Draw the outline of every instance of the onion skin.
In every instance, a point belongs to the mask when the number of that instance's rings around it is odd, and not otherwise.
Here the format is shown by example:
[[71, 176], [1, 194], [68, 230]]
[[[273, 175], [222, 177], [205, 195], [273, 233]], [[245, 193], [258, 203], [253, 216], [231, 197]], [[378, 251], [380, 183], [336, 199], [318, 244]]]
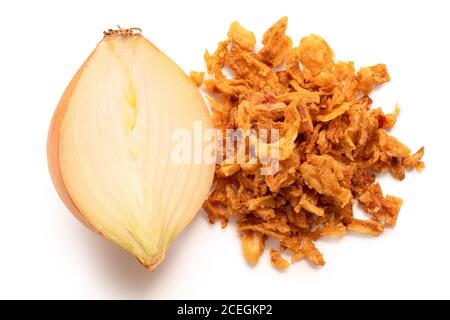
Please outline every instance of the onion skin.
[[61, 99], [60, 100], [54, 113], [50, 124], [47, 143], [47, 153], [48, 167], [52, 181], [59, 196], [71, 213], [84, 225], [96, 233], [101, 235], [84, 217], [72, 199], [63, 181], [60, 165], [59, 157], [60, 137], [61, 127], [68, 104], [73, 91], [75, 88], [92, 54], [87, 59], [80, 68], [75, 75], [65, 90]]
[[[66, 89], [54, 113], [49, 129], [47, 145], [47, 150], [48, 166], [51, 177], [58, 194], [66, 206], [75, 217], [88, 228], [107, 240], [113, 242], [131, 252], [144, 267], [150, 270], [154, 270], [159, 263], [164, 259], [165, 252], [168, 246], [173, 239], [180, 232], [179, 228], [172, 234], [170, 234], [170, 240], [162, 245], [161, 252], [150, 259], [146, 256], [139, 255], [121, 242], [114, 236], [109, 236], [107, 230], [102, 231], [91, 222], [76, 203], [65, 182], [61, 165], [61, 144], [63, 127], [70, 102], [80, 80], [87, 68], [98, 47], [91, 53], [91, 54], [77, 72]], [[214, 172], [214, 164], [210, 164], [206, 170], [207, 179], [209, 184], [205, 186], [208, 190], [212, 183]], [[127, 33], [125, 36], [120, 29], [118, 37], [140, 37], [138, 41], [145, 40], [159, 52], [159, 50], [139, 34]], [[183, 230], [192, 220], [195, 215], [187, 215], [188, 219], [183, 219], [183, 222], [187, 221], [187, 224], [182, 224], [181, 230]], [[110, 39], [114, 39], [115, 34], [106, 35], [102, 42]], [[197, 91], [199, 99], [202, 99], [197, 89], [193, 84], [191, 89]], [[211, 127], [209, 115], [205, 127]], [[161, 55], [170, 60], [164, 54], [160, 53]], [[197, 207], [197, 212], [200, 208], [201, 204]], [[202, 103], [206, 109], [203, 99]], [[193, 190], [190, 192], [195, 192], [198, 190]]]

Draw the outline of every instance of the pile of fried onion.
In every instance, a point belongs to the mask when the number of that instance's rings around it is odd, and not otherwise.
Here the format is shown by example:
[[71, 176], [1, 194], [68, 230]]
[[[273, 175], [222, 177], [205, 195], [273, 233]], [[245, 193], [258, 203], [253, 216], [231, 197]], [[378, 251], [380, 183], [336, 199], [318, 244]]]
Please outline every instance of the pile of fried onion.
[[[223, 139], [227, 139], [226, 129], [278, 129], [280, 133], [279, 171], [272, 175], [261, 175], [261, 163], [236, 163], [235, 159], [226, 159], [216, 166], [213, 190], [203, 206], [211, 223], [220, 220], [224, 228], [231, 217], [236, 217], [238, 229], [241, 235], [244, 256], [250, 264], [256, 264], [264, 250], [267, 236], [279, 240], [279, 249], [270, 249], [271, 262], [278, 268], [285, 269], [291, 264], [284, 258], [289, 254], [291, 262], [306, 259], [317, 266], [325, 263], [322, 255], [315, 245], [315, 241], [322, 237], [342, 237], [350, 231], [378, 236], [385, 228], [395, 226], [402, 199], [384, 194], [376, 180], [376, 174], [387, 171], [398, 180], [404, 179], [406, 170], [425, 168], [421, 159], [424, 153], [423, 146], [415, 153], [388, 133], [397, 120], [398, 108], [391, 114], [386, 114], [379, 108], [372, 108], [372, 101], [369, 95], [373, 88], [390, 80], [386, 66], [382, 64], [361, 68], [356, 72], [353, 62], [335, 61], [333, 52], [325, 40], [315, 34], [302, 38], [298, 46], [294, 48], [292, 39], [286, 35], [287, 21], [285, 16], [263, 34], [262, 49], [255, 51], [256, 37], [237, 22], [232, 23], [228, 33], [228, 39], [220, 42], [214, 54], [204, 53], [208, 75], [201, 72], [191, 72], [192, 80], [207, 91], [212, 109], [214, 126], [223, 132]], [[354, 218], [353, 207], [355, 202], [368, 216], [367, 220]]]

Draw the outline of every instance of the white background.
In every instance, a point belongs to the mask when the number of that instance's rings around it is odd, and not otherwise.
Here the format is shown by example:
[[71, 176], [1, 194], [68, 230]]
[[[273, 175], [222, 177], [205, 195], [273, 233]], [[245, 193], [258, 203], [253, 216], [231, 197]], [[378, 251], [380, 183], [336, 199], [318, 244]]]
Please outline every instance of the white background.
[[[449, 95], [450, 76], [449, 23], [447, 1], [264, 1], [112, 1], [0, 1], [0, 298], [133, 298], [154, 299], [177, 298], [288, 298], [449, 298], [450, 273], [449, 232], [450, 228], [449, 147], [450, 110]], [[302, 36], [312, 33], [322, 35], [332, 47], [338, 59], [354, 60], [357, 66], [383, 62], [387, 64], [393, 80], [374, 94], [376, 104], [391, 112], [397, 100], [403, 110], [393, 133], [413, 149], [426, 145], [426, 169], [422, 174], [411, 173], [401, 184], [386, 176], [380, 180], [384, 191], [405, 198], [396, 229], [388, 230], [377, 239], [354, 235], [338, 240], [318, 241], [327, 262], [324, 268], [315, 268], [304, 262], [295, 263], [285, 273], [272, 269], [266, 253], [255, 268], [249, 267], [241, 255], [238, 235], [232, 226], [222, 231], [218, 225], [210, 227], [202, 212], [170, 248], [165, 262], [153, 273], [146, 271], [128, 254], [94, 235], [73, 218], [58, 197], [50, 181], [46, 161], [46, 135], [51, 116], [64, 89], [78, 68], [102, 37], [102, 31], [117, 25], [142, 27], [144, 35], [179, 64], [186, 71], [203, 68], [203, 49], [214, 50], [217, 42], [225, 37], [230, 23], [235, 19], [261, 37], [262, 32], [283, 15], [289, 15], [289, 34], [297, 45]]]

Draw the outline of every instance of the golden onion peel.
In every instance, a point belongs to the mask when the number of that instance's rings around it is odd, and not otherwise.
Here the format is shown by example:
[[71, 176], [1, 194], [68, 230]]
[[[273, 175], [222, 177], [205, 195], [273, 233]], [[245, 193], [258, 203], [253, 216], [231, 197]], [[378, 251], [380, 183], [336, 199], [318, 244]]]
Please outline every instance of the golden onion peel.
[[200, 122], [204, 131], [211, 128], [210, 114], [198, 90], [178, 66], [139, 33], [134, 30], [120, 30], [108, 32], [76, 74], [65, 91], [53, 116], [48, 135], [48, 165], [53, 182], [59, 195], [70, 211], [85, 225], [103, 237], [128, 250], [147, 268], [152, 270], [161, 262], [170, 243], [189, 223], [199, 210], [210, 189], [214, 172], [214, 164], [208, 161], [175, 163], [171, 158], [171, 134], [179, 128], [194, 135], [194, 122]]

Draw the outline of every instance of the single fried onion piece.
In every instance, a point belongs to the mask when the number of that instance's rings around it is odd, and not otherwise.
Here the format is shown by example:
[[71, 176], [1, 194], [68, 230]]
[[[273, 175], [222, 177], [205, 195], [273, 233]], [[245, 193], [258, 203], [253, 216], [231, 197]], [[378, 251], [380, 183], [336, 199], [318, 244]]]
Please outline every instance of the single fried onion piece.
[[287, 269], [289, 266], [289, 262], [281, 256], [281, 254], [278, 250], [274, 249], [271, 249], [270, 254], [271, 261], [273, 265], [277, 268], [281, 270]]
[[236, 21], [232, 23], [228, 32], [228, 36], [232, 43], [237, 45], [246, 50], [252, 51], [256, 43], [255, 35], [254, 34], [243, 27]]
[[248, 262], [252, 265], [256, 265], [258, 261], [264, 250], [264, 235], [258, 232], [254, 231], [244, 231], [241, 235], [242, 247], [244, 256]]
[[369, 234], [375, 236], [377, 236], [381, 234], [384, 229], [384, 225], [374, 220], [365, 220], [367, 221], [357, 219], [353, 219], [347, 226], [348, 230], [364, 234]]
[[292, 258], [292, 262], [294, 262], [305, 258], [315, 265], [323, 265], [326, 263], [325, 262], [322, 255], [313, 242], [309, 237], [305, 237], [301, 243], [301, 244], [298, 250], [293, 253]]
[[204, 72], [200, 72], [192, 71], [190, 73], [190, 78], [196, 86], [201, 86], [202, 83], [204, 78]]
[[313, 75], [318, 75], [319, 73], [329, 71], [335, 65], [333, 60], [334, 54], [332, 50], [329, 46], [326, 41], [319, 36], [315, 35], [310, 35], [301, 39], [300, 44], [298, 48], [298, 56], [300, 61], [304, 67], [303, 71], [305, 74], [305, 69], [309, 78], [310, 72]]
[[259, 52], [264, 62], [269, 65], [275, 67], [279, 66], [286, 61], [290, 54], [292, 49], [292, 39], [285, 34], [287, 27], [288, 17], [283, 17], [264, 33], [262, 42], [264, 46]]
[[373, 66], [368, 67], [364, 67], [359, 70], [357, 74], [358, 88], [360, 91], [366, 94], [370, 93], [375, 86], [390, 81], [390, 77], [388, 73], [387, 68], [385, 64], [378, 64]]
[[[353, 62], [335, 61], [333, 51], [325, 40], [316, 35], [309, 35], [301, 39], [298, 47], [293, 47], [291, 38], [286, 35], [287, 18], [283, 17], [264, 33], [260, 52], [254, 52], [256, 42], [254, 34], [235, 22], [231, 23], [227, 40], [220, 42], [214, 54], [204, 53], [208, 76], [198, 72], [191, 73], [191, 78], [196, 85], [202, 83], [209, 96], [214, 126], [224, 133], [229, 129], [246, 131], [277, 130], [280, 136], [263, 141], [244, 135], [244, 147], [238, 156], [237, 146], [232, 143], [233, 155], [229, 156], [226, 148], [231, 138], [224, 135], [220, 137], [223, 147], [217, 152], [225, 156], [224, 161], [216, 166], [214, 188], [203, 206], [212, 224], [219, 220], [224, 228], [231, 217], [235, 217], [241, 236], [243, 255], [251, 265], [255, 265], [263, 253], [266, 237], [279, 240], [280, 248], [270, 250], [271, 263], [278, 269], [286, 269], [290, 264], [282, 255], [291, 254], [291, 263], [304, 258], [315, 265], [324, 265], [325, 261], [314, 243], [322, 237], [343, 237], [351, 231], [374, 236], [380, 235], [386, 227], [394, 227], [402, 204], [402, 199], [384, 194], [376, 178], [376, 173], [387, 172], [401, 181], [407, 170], [424, 169], [424, 147], [412, 154], [409, 148], [389, 133], [397, 121], [399, 109], [396, 105], [394, 113], [386, 114], [379, 108], [372, 108], [372, 101], [368, 95], [373, 88], [390, 80], [386, 65], [382, 64], [361, 68], [356, 72]], [[354, 202], [369, 218], [356, 220], [353, 213]], [[276, 160], [279, 168], [268, 175], [263, 173]], [[274, 149], [274, 142], [278, 142], [279, 150]], [[262, 156], [264, 150], [270, 161]]]

